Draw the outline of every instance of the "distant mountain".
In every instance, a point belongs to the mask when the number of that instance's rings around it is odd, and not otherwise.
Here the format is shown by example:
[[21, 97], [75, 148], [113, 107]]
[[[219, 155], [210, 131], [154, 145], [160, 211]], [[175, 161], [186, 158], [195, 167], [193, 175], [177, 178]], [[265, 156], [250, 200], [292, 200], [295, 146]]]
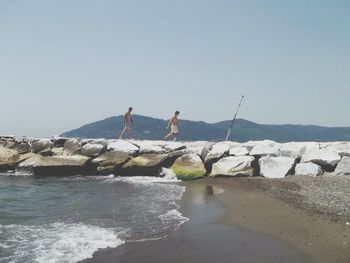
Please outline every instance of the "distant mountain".
[[[350, 141], [350, 127], [325, 127], [310, 125], [271, 125], [259, 124], [242, 119], [237, 119], [234, 125], [231, 135], [231, 140], [242, 142], [250, 140], [261, 140], [268, 139], [280, 142], [295, 141]], [[180, 140], [198, 140], [219, 141], [224, 139], [231, 122], [232, 121], [225, 121], [214, 123], [208, 123], [201, 121], [180, 120]], [[122, 127], [123, 116], [115, 116], [103, 120], [88, 124], [76, 129], [63, 133], [62, 136], [69, 137], [92, 138], [106, 138], [108, 139], [117, 138]], [[159, 119], [155, 118], [138, 115], [134, 115], [135, 126], [133, 128], [134, 137], [138, 139], [148, 139], [152, 140], [161, 139], [165, 136], [167, 132], [166, 127], [168, 120]]]

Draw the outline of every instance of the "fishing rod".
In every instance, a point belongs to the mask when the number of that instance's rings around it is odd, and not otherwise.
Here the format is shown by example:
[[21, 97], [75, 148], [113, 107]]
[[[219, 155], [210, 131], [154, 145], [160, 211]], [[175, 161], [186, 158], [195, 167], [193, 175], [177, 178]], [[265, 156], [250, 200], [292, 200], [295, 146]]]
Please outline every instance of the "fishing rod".
[[245, 95], [242, 95], [240, 101], [236, 112], [233, 119], [232, 120], [231, 125], [228, 131], [225, 141], [227, 141], [228, 140], [231, 133], [232, 128], [234, 123], [239, 110], [243, 100], [244, 96]]

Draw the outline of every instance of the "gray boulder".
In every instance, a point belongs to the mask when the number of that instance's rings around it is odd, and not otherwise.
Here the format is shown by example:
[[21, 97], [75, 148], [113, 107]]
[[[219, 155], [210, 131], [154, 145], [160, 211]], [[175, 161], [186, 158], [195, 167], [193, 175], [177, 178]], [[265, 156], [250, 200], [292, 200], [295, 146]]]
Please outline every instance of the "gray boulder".
[[213, 145], [215, 144], [211, 142], [207, 142], [202, 149], [201, 153], [200, 154], [200, 158], [201, 156], [202, 160], [206, 160], [206, 158], [208, 154], [211, 150]]
[[19, 163], [20, 163], [26, 160], [35, 156], [38, 156], [38, 154], [33, 153], [29, 152], [31, 153], [27, 153], [19, 155], [18, 162]]
[[277, 155], [282, 156], [294, 158], [301, 158], [302, 155], [306, 152], [307, 146], [305, 143], [301, 142], [288, 142], [290, 143], [285, 143], [281, 144]]
[[51, 149], [53, 146], [53, 142], [49, 139], [35, 139], [31, 144], [31, 151], [35, 153], [38, 153], [42, 151], [46, 151], [51, 150]]
[[112, 152], [107, 152], [99, 156], [91, 161], [93, 165], [97, 166], [97, 169], [98, 173], [104, 174], [108, 174], [117, 172], [118, 169], [129, 160], [130, 160], [130, 156], [128, 154], [115, 151], [110, 151]]
[[302, 155], [301, 162], [312, 162], [321, 166], [324, 170], [328, 171], [334, 169], [337, 164], [341, 159], [341, 156], [337, 153], [333, 151], [330, 151], [326, 149], [321, 149], [309, 152]]
[[1, 144], [3, 147], [11, 149], [16, 151], [20, 154], [28, 153], [30, 150], [30, 143], [29, 139], [21, 137], [13, 137], [15, 138], [7, 139], [8, 140], [3, 139]]
[[211, 149], [207, 155], [205, 159], [206, 164], [207, 163], [211, 163], [216, 161], [222, 157], [228, 155], [230, 148], [236, 146], [232, 142], [226, 141], [222, 142], [219, 142], [213, 145]]
[[51, 149], [52, 155], [57, 156], [58, 156], [64, 155], [64, 148], [62, 147], [55, 147]]
[[[208, 144], [208, 142], [204, 141], [197, 141], [193, 142], [188, 142], [184, 143], [186, 147], [185, 151], [189, 154], [195, 154], [199, 156], [202, 156], [202, 153], [207, 146]], [[205, 152], [204, 155], [206, 155]]]
[[83, 146], [82, 147], [80, 151], [82, 155], [90, 157], [95, 157], [100, 155], [104, 150], [104, 146], [101, 144], [92, 143], [88, 143]]
[[249, 154], [252, 156], [277, 156], [278, 154], [279, 149], [277, 145], [273, 145], [257, 144], [257, 145], [253, 147]]
[[35, 174], [46, 175], [61, 175], [63, 176], [73, 174], [85, 174], [91, 172], [87, 166], [86, 166], [89, 160], [89, 158], [85, 156], [78, 155], [68, 156], [58, 156], [46, 157], [38, 155], [30, 158], [22, 162], [18, 166], [18, 170], [29, 170]]
[[15, 150], [20, 154], [24, 154], [29, 152], [30, 150], [30, 146], [29, 142], [25, 141], [20, 142], [16, 143], [14, 147], [11, 148]]
[[293, 169], [295, 165], [295, 160], [294, 158], [286, 157], [270, 157], [264, 156], [266, 157], [262, 157], [259, 159], [260, 171], [260, 175], [267, 178], [283, 178], [292, 172]]
[[132, 176], [138, 176], [142, 175], [153, 176], [158, 176], [161, 168], [162, 168], [163, 164], [166, 160], [167, 156], [166, 154], [144, 154], [133, 158], [126, 163], [122, 166], [121, 174], [123, 175]]
[[59, 137], [55, 137], [50, 140], [53, 142], [53, 147], [58, 148], [64, 147], [65, 142], [70, 139], [67, 138]]
[[312, 163], [298, 163], [295, 168], [295, 175], [300, 176], [310, 176], [315, 177], [321, 175], [322, 175], [323, 171], [321, 167], [319, 165]]
[[168, 142], [168, 143], [164, 145], [164, 149], [168, 151], [175, 151], [182, 150], [186, 148], [186, 145], [182, 143], [178, 142]]
[[336, 152], [341, 156], [346, 156], [350, 157], [350, 142], [344, 142], [342, 143], [334, 144], [327, 147], [326, 148], [327, 150]]
[[245, 147], [234, 147], [229, 150], [229, 155], [232, 156], [244, 156], [249, 154], [249, 152], [247, 148]]
[[219, 176], [253, 176], [254, 174], [254, 169], [252, 166], [252, 162], [254, 161], [254, 157], [252, 156], [228, 156], [230, 157], [225, 157], [221, 159], [217, 162], [213, 164], [212, 169], [210, 176], [212, 177]]
[[82, 145], [81, 141], [78, 140], [74, 138], [67, 140], [64, 144], [64, 154], [67, 155], [72, 155], [79, 154], [81, 149]]
[[342, 175], [350, 175], [350, 157], [344, 156], [338, 164], [335, 170], [332, 174], [337, 176]]
[[19, 161], [19, 155], [17, 151], [11, 149], [3, 148], [5, 147], [0, 147], [0, 170], [5, 170], [12, 169], [16, 166]]
[[139, 154], [150, 154], [148, 153], [157, 154], [162, 154], [166, 152], [166, 150], [161, 147], [162, 146], [147, 144], [141, 144], [140, 147]]
[[119, 139], [117, 140], [113, 140], [108, 142], [107, 150], [110, 151], [116, 151], [124, 153], [131, 155], [135, 155], [139, 150], [139, 148], [133, 144], [125, 140]]

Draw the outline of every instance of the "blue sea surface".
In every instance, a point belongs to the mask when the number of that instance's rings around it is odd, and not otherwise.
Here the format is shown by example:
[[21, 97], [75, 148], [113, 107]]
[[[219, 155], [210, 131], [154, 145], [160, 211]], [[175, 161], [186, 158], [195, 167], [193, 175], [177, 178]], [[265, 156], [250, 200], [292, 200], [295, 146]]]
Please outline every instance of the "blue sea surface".
[[178, 184], [176, 179], [172, 175], [166, 174], [165, 178], [155, 177], [123, 177], [103, 176], [46, 177], [38, 178], [31, 176], [18, 175], [11, 173], [2, 173], [0, 177], [0, 262], [75, 262], [92, 256], [93, 252], [100, 248], [115, 247], [127, 241], [163, 238], [176, 229], [186, 220], [177, 209], [179, 208], [178, 202], [186, 189]]

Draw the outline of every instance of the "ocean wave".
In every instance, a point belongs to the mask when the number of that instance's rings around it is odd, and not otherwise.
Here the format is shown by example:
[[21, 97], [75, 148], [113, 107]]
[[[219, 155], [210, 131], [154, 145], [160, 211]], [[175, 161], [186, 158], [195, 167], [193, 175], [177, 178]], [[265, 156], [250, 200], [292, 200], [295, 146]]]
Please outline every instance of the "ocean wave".
[[[5, 260], [8, 262], [34, 262], [45, 263], [76, 262], [91, 257], [94, 252], [100, 248], [117, 247], [125, 242], [118, 238], [118, 231], [114, 229], [108, 229], [79, 223], [77, 224], [55, 223], [47, 226], [4, 225], [0, 227], [0, 233], [2, 233], [0, 240], [0, 247], [6, 249], [7, 253], [0, 257], [0, 261]], [[7, 239], [3, 240], [7, 235]]]

